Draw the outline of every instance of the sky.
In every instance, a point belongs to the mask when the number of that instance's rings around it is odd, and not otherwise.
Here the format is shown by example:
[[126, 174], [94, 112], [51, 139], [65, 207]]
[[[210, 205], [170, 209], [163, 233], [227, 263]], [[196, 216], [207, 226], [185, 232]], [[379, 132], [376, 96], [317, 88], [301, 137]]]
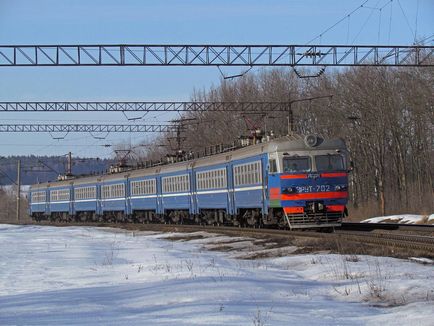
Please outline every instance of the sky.
[[[350, 17], [346, 16], [366, 0], [327, 1], [313, 0], [239, 0], [220, 0], [216, 1], [196, 0], [183, 1], [111, 0], [0, 0], [0, 45], [39, 44], [305, 44], [322, 33], [313, 43], [324, 44], [357, 44], [412, 45], [416, 37], [420, 39], [434, 34], [434, 0], [370, 0]], [[0, 67], [0, 101], [188, 101], [194, 89], [206, 89], [219, 84], [221, 74], [216, 67]], [[64, 139], [55, 139], [65, 134], [3, 133], [0, 137], [0, 156], [21, 155], [63, 155], [71, 151], [73, 156], [90, 157], [113, 157], [113, 147], [102, 146], [108, 144], [129, 143], [133, 145], [144, 140], [150, 140], [157, 135], [132, 133], [110, 134], [104, 139], [95, 139], [97, 135], [69, 133]], [[130, 123], [121, 112], [111, 113], [44, 113], [0, 112], [0, 123]], [[145, 124], [163, 123], [179, 117], [176, 113], [149, 113], [142, 122], [133, 122]], [[222, 69], [227, 75], [239, 73], [245, 68], [230, 67]], [[345, 19], [327, 32], [323, 32], [345, 17]], [[143, 114], [128, 113], [130, 118]], [[254, 73], [260, 68], [255, 68], [248, 73]]]

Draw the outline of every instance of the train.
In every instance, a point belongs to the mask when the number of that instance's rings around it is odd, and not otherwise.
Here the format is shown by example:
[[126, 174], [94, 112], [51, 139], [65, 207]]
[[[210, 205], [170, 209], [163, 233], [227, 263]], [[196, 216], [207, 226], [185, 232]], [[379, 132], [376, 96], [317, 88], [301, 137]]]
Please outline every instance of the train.
[[285, 136], [201, 157], [195, 157], [176, 162], [105, 174], [72, 178], [64, 180], [34, 184], [29, 189], [29, 215], [36, 221], [44, 220], [61, 222], [160, 223], [216, 225], [225, 225], [249, 227], [276, 227], [293, 229], [338, 227], [347, 215], [348, 189], [348, 177], [350, 170], [349, 154], [344, 141], [339, 138], [329, 139], [316, 135], [301, 136]]

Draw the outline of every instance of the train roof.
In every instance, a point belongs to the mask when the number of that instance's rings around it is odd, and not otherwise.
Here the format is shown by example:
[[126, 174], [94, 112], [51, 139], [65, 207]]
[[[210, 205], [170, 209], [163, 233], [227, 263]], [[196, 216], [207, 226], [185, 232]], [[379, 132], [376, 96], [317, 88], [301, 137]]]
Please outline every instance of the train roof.
[[[265, 153], [295, 151], [331, 150], [347, 148], [342, 138], [327, 139], [311, 135], [304, 137], [297, 135], [292, 136], [286, 136], [270, 140], [270, 141], [256, 144], [240, 148], [232, 151], [228, 151], [213, 155], [180, 162], [146, 168], [142, 168], [111, 174], [89, 176], [60, 181], [48, 182], [32, 185], [30, 189], [33, 190], [43, 189], [48, 187], [64, 187], [72, 184], [77, 185], [83, 185], [95, 183], [97, 181], [112, 181], [124, 179], [126, 177], [133, 178], [151, 176], [156, 174], [177, 172], [194, 168], [206, 167], [212, 165], [224, 164], [227, 161], [247, 158]], [[315, 142], [313, 146], [309, 144], [308, 137], [316, 137], [309, 139]]]

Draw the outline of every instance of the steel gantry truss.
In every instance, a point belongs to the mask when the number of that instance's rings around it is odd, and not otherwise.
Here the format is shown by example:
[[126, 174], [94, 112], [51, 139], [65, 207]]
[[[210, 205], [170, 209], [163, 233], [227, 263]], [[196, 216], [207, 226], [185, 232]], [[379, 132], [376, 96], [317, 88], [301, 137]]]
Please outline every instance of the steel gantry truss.
[[43, 112], [80, 111], [115, 111], [132, 112], [136, 111], [149, 112], [153, 111], [162, 112], [191, 112], [214, 111], [251, 112], [289, 111], [291, 103], [312, 100], [319, 98], [332, 97], [329, 95], [326, 96], [296, 100], [285, 102], [91, 102], [87, 101], [83, 102], [0, 102], [0, 111], [26, 112], [33, 111]]
[[167, 132], [176, 130], [177, 126], [173, 125], [126, 125], [118, 124], [120, 125], [84, 124], [0, 124], [0, 132], [62, 132], [66, 133], [73, 132], [100, 132], [104, 133], [115, 132]]
[[365, 45], [141, 45], [137, 44], [123, 45], [108, 45], [97, 44], [93, 45], [0, 45], [0, 67], [13, 66], [250, 66], [352, 66], [434, 66], [434, 46], [425, 46], [413, 45], [409, 46]]

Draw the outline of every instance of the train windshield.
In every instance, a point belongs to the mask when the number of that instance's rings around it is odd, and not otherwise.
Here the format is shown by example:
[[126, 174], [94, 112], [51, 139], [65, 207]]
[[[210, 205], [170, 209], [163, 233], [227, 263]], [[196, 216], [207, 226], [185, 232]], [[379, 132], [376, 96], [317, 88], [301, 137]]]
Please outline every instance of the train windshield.
[[319, 156], [315, 156], [315, 160], [316, 166], [317, 171], [340, 171], [345, 170], [344, 160], [342, 156], [340, 155], [317, 155]]
[[283, 157], [283, 172], [307, 172], [311, 170], [310, 158], [308, 157], [300, 157], [296, 156], [298, 157]]

